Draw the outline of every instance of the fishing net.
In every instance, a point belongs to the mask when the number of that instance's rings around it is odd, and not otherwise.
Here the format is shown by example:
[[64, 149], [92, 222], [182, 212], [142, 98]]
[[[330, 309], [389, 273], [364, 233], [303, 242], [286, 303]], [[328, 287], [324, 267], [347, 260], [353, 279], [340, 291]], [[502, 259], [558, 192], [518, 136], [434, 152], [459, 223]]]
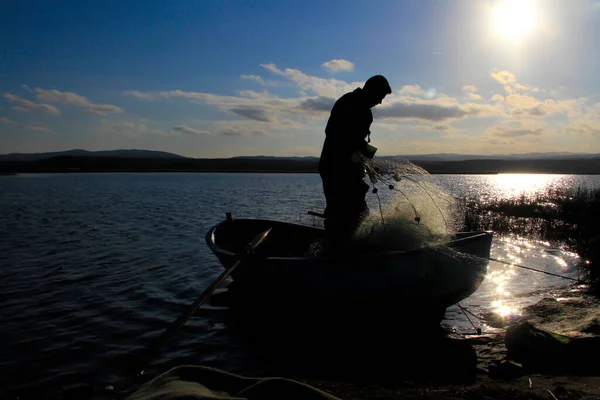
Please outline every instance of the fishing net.
[[366, 197], [371, 211], [362, 222], [353, 239], [353, 248], [362, 251], [408, 250], [424, 246], [433, 246], [447, 242], [457, 229], [459, 208], [454, 198], [444, 190], [432, 182], [427, 171], [407, 160], [394, 158], [368, 160], [365, 165], [369, 175], [366, 180], [371, 186], [371, 195]]

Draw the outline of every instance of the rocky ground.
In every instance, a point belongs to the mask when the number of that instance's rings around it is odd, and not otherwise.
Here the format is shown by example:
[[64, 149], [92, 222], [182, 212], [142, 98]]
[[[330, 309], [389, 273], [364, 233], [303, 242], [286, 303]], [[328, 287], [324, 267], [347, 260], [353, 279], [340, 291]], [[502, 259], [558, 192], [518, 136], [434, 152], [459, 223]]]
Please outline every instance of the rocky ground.
[[[415, 365], [410, 369], [413, 374], [405, 374], [389, 380], [384, 379], [361, 382], [296, 378], [343, 399], [390, 399], [578, 399], [600, 399], [600, 370], [598, 360], [600, 356], [600, 323], [600, 303], [596, 297], [587, 295], [577, 286], [547, 295], [536, 304], [525, 309], [520, 321], [511, 321], [511, 324], [527, 321], [537, 328], [557, 335], [553, 336], [566, 342], [572, 338], [597, 338], [590, 341], [577, 341], [585, 346], [572, 357], [568, 359], [552, 352], [544, 352], [542, 365], [526, 365], [508, 360], [509, 354], [505, 341], [505, 333], [510, 323], [498, 319], [488, 322], [497, 328], [496, 333], [454, 340], [445, 347], [455, 347], [454, 351], [446, 349], [450, 355], [433, 361], [430, 366]], [[474, 367], [466, 354], [469, 348], [473, 350], [475, 359]]]

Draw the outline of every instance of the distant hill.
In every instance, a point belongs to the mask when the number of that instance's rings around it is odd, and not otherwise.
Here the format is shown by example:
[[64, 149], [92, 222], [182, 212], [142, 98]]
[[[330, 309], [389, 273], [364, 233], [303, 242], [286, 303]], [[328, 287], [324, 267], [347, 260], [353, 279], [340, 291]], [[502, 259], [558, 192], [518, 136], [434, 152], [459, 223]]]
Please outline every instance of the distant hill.
[[[16, 154], [0, 155], [0, 174], [36, 172], [173, 172], [179, 171], [196, 172], [298, 172], [315, 173], [318, 169], [319, 157], [245, 156], [213, 159], [209, 158], [192, 158], [166, 152], [142, 150], [132, 150], [88, 151], [76, 149], [62, 152], [27, 154]], [[503, 155], [471, 155], [443, 153], [439, 154], [384, 156], [376, 159], [406, 159], [434, 174], [478, 174], [519, 172], [528, 173], [600, 174], [600, 154], [548, 153], [515, 154]]]
[[270, 160], [291, 161], [307, 161], [311, 162], [318, 161], [319, 157], [309, 156], [292, 156], [288, 157], [270, 156], [261, 155], [257, 156], [238, 156], [229, 158], [233, 160], [239, 159], [256, 160]]
[[600, 154], [560, 152], [549, 152], [547, 153], [533, 153], [511, 154], [497, 154], [487, 155], [467, 154], [445, 153], [432, 154], [410, 155], [382, 156], [379, 158], [401, 158], [413, 161], [456, 161], [479, 160], [528, 160], [561, 159], [565, 160], [574, 159], [590, 159], [600, 157]]
[[[384, 159], [390, 159], [395, 158], [406, 159], [412, 161], [456, 161], [479, 160], [528, 160], [561, 159], [565, 160], [574, 159], [586, 159], [599, 158], [600, 154], [560, 152], [550, 152], [548, 153], [534, 153], [512, 154], [497, 154], [487, 155], [467, 154], [447, 153], [408, 155], [378, 156], [375, 158]], [[314, 161], [319, 159], [319, 157], [310, 156], [300, 157], [283, 157], [259, 155], [260, 156], [243, 156], [233, 157], [230, 159], [267, 160], [278, 160], [283, 161], [287, 160], [302, 161]]]
[[35, 153], [13, 153], [0, 155], [0, 161], [37, 161], [50, 158], [63, 156], [80, 157], [111, 157], [134, 158], [186, 158], [186, 157], [172, 153], [160, 151], [131, 149], [125, 149], [98, 151], [90, 151], [79, 149], [55, 152]]
[[[258, 158], [240, 158], [216, 159], [173, 157], [169, 158], [159, 157], [109, 157], [87, 156], [59, 156], [35, 161], [0, 161], [0, 173], [89, 172], [295, 172], [316, 173], [318, 169], [318, 159], [307, 160], [281, 159], [276, 157], [264, 159]], [[424, 160], [414, 160], [413, 163], [433, 174], [483, 174], [506, 173], [544, 173], [567, 174], [600, 174], [600, 157], [588, 158], [559, 159], [555, 158], [539, 159], [478, 159], [454, 161]]]
[[[385, 159], [396, 158], [407, 159], [411, 161], [457, 161], [480, 160], [529, 160], [560, 159], [564, 160], [577, 159], [588, 159], [599, 158], [600, 154], [559, 152], [552, 152], [548, 153], [499, 154], [486, 155], [448, 153], [383, 156], [376, 156], [376, 158]], [[206, 158], [191, 158], [172, 153], [160, 151], [133, 149], [125, 149], [98, 151], [89, 151], [81, 149], [74, 149], [65, 151], [37, 153], [20, 153], [0, 154], [0, 161], [37, 161], [61, 156], [80, 157], [102, 157], [135, 158], [196, 159], [201, 160]], [[256, 156], [236, 156], [227, 159], [234, 160], [246, 160], [312, 162], [318, 161], [319, 157], [309, 156], [289, 156], [285, 157], [275, 156], [260, 155]]]

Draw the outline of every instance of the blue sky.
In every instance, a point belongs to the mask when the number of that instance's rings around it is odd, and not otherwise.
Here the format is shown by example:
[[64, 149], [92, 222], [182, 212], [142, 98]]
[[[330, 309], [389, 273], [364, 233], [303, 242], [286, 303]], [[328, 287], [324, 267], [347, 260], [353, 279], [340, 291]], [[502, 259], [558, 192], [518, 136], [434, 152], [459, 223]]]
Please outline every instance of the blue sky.
[[600, 57], [596, 49], [600, 32], [600, 0], [469, 0], [377, 1], [165, 0], [85, 2], [67, 0], [60, 2], [18, 0], [0, 2], [0, 153], [55, 151], [79, 148], [90, 150], [132, 148], [168, 151], [192, 157], [228, 157], [242, 155], [319, 155], [330, 108], [339, 96], [362, 85], [370, 75], [384, 74], [395, 91], [373, 110], [375, 117], [371, 138], [380, 155], [437, 153], [441, 152], [491, 154], [563, 151], [600, 153]]

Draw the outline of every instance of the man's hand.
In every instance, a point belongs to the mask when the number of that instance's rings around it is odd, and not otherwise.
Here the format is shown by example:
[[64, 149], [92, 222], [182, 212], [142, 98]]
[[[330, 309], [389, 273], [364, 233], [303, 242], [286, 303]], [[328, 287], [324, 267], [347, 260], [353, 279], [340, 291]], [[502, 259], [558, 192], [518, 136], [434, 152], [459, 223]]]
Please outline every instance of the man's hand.
[[377, 174], [375, 170], [367, 163], [365, 163], [365, 168], [366, 172], [370, 179], [372, 183], [376, 183], [377, 181]]
[[360, 151], [363, 156], [369, 159], [373, 158], [377, 150], [377, 148], [369, 144], [365, 141], [361, 147]]

